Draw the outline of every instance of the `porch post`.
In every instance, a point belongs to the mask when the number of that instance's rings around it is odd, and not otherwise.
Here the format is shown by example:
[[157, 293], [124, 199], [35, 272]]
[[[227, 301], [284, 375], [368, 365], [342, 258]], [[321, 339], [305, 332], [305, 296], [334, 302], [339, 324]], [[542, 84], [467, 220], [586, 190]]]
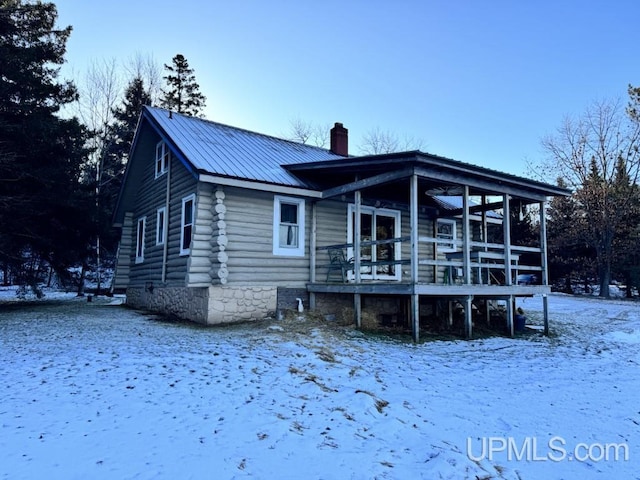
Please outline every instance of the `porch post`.
[[510, 197], [506, 192], [503, 196], [503, 226], [504, 244], [505, 272], [505, 285], [509, 286], [512, 285], [511, 272], [511, 240], [510, 217], [510, 207], [509, 203]]
[[464, 185], [463, 190], [463, 242], [463, 263], [465, 284], [469, 285], [471, 284], [470, 245], [470, 227], [469, 204], [469, 189], [468, 185]]
[[411, 282], [414, 284], [418, 283], [419, 277], [419, 270], [418, 247], [419, 239], [418, 216], [418, 178], [416, 174], [411, 175], [410, 192], [410, 224], [411, 246]]
[[361, 246], [360, 248], [361, 240], [361, 191], [357, 189], [354, 193], [354, 214], [355, 218], [354, 225], [354, 246], [353, 244], [354, 252], [354, 271], [355, 283], [358, 284], [361, 282]]
[[411, 315], [413, 338], [415, 342], [419, 342], [419, 296], [416, 292], [416, 285], [419, 279], [418, 262], [418, 244], [419, 240], [418, 219], [418, 176], [414, 173], [410, 179], [410, 224], [411, 246], [411, 281], [412, 285], [411, 306]]
[[361, 298], [361, 294], [355, 293], [354, 296], [354, 313], [356, 326], [358, 329], [361, 328], [361, 324], [362, 324], [361, 320], [362, 316], [361, 305], [362, 305]]
[[[317, 246], [317, 202], [313, 201], [311, 205], [311, 227], [310, 250], [310, 283], [316, 283], [316, 268], [317, 254], [316, 250]], [[309, 306], [310, 310], [314, 310], [316, 306], [315, 292], [310, 292], [309, 297]]]
[[[482, 195], [482, 205], [483, 207], [481, 215], [482, 225], [482, 242], [488, 243], [488, 232], [487, 213], [484, 207], [486, 204], [486, 195]], [[488, 251], [488, 248], [485, 244], [484, 251]]]
[[[547, 245], [547, 234], [546, 221], [545, 202], [539, 202], [540, 216], [540, 230], [541, 252], [541, 265], [542, 269], [541, 274], [541, 283], [545, 286], [549, 284], [548, 272]], [[548, 303], [547, 294], [543, 294], [543, 309], [544, 329], [544, 333], [547, 337], [549, 334]]]

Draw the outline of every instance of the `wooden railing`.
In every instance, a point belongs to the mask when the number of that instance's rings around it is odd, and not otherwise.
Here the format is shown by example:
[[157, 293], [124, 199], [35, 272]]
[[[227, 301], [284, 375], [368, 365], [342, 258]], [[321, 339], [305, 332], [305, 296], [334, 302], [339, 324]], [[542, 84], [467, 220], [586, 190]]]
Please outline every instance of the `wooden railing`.
[[[464, 256], [462, 249], [463, 241], [421, 236], [418, 243], [432, 245], [430, 258], [417, 258], [419, 267], [432, 267], [432, 274], [425, 274], [424, 270], [419, 271], [419, 278], [424, 279], [432, 278], [430, 283], [438, 284], [455, 283], [453, 279], [462, 277], [456, 274], [458, 269], [462, 269], [464, 278], [465, 267]], [[506, 284], [505, 278], [507, 253], [503, 244], [474, 241], [469, 241], [469, 266], [468, 270], [472, 275], [470, 284]], [[511, 283], [517, 283], [518, 272], [542, 272], [543, 268], [539, 265], [534, 265], [523, 264], [519, 261], [523, 254], [528, 253], [542, 254], [542, 248], [512, 245], [509, 251]], [[408, 265], [412, 263], [410, 258], [377, 260], [360, 259], [360, 267], [373, 268], [378, 266], [401, 265]], [[360, 248], [391, 244], [397, 244], [397, 251], [402, 251], [401, 245], [412, 238], [408, 236], [374, 241], [360, 241]], [[353, 243], [318, 246], [315, 251], [322, 252], [331, 249], [354, 249]], [[331, 266], [328, 257], [317, 256], [316, 268], [322, 273]], [[455, 246], [455, 250], [442, 251], [438, 249], [438, 245]], [[407, 281], [406, 274], [401, 279]]]

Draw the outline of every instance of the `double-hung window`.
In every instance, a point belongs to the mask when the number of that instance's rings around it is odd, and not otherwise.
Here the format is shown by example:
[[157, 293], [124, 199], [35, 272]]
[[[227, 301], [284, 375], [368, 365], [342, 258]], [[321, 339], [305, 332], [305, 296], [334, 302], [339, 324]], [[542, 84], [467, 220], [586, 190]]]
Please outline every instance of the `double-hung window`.
[[192, 194], [182, 199], [181, 230], [180, 255], [189, 255], [192, 241], [195, 211], [195, 195]]
[[156, 146], [155, 172], [155, 178], [157, 178], [164, 174], [168, 171], [169, 161], [169, 157], [170, 153], [168, 147], [164, 141], [160, 141]]
[[274, 203], [273, 230], [273, 254], [285, 256], [304, 256], [305, 240], [305, 203], [304, 199], [279, 196], [274, 196]]
[[136, 252], [135, 263], [142, 263], [144, 260], [144, 247], [145, 237], [146, 217], [142, 217], [137, 220], [136, 243]]
[[163, 245], [165, 242], [166, 218], [166, 207], [162, 207], [157, 209], [156, 220], [156, 245]]

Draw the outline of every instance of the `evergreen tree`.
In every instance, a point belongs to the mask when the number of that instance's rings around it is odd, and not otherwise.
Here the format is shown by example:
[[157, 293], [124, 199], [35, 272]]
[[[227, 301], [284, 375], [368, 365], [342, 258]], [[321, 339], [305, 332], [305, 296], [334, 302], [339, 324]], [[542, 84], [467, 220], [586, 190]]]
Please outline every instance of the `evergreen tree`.
[[163, 96], [160, 103], [162, 107], [182, 113], [195, 116], [199, 116], [205, 107], [206, 97], [200, 93], [198, 84], [196, 81], [193, 69], [190, 68], [187, 60], [183, 55], [177, 54], [172, 60], [172, 65], [163, 65], [168, 74], [162, 78], [166, 80], [168, 88], [163, 91]]
[[83, 146], [86, 132], [76, 119], [61, 119], [56, 116], [60, 106], [76, 100], [77, 94], [73, 83], [58, 81], [59, 66], [64, 62], [65, 46], [72, 27], [54, 28], [58, 13], [53, 3], [32, 3], [21, 0], [0, 0], [0, 262], [20, 271], [26, 257], [40, 257], [61, 271], [76, 259], [86, 248], [89, 226], [87, 221], [89, 198], [79, 186], [79, 167], [86, 152]]
[[[581, 212], [574, 196], [568, 197], [561, 196], [552, 198], [548, 211], [547, 234], [550, 283], [555, 284], [563, 282], [562, 290], [568, 293], [573, 293], [573, 280], [582, 279], [586, 285], [595, 270], [595, 262], [596, 254], [594, 249], [589, 247], [586, 239], [587, 223], [584, 216]], [[560, 177], [557, 182], [559, 187], [567, 188], [565, 181]]]
[[614, 188], [615, 195], [619, 197], [629, 199], [624, 214], [620, 215], [621, 219], [616, 236], [613, 241], [613, 271], [627, 286], [626, 296], [631, 297], [633, 287], [640, 288], [640, 186], [632, 181], [626, 168], [624, 159], [620, 158], [616, 166], [616, 172]]

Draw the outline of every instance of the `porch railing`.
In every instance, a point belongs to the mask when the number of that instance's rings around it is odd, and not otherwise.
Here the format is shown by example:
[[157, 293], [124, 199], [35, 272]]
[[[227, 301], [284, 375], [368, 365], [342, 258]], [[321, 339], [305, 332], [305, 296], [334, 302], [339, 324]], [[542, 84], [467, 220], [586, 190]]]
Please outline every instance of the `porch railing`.
[[[430, 245], [429, 253], [421, 255], [417, 260], [419, 268], [418, 275], [420, 282], [436, 284], [447, 284], [464, 283], [478, 285], [482, 284], [493, 285], [518, 284], [518, 273], [541, 272], [538, 281], [543, 280], [541, 263], [534, 265], [521, 263], [522, 256], [527, 253], [542, 255], [542, 248], [511, 245], [507, 256], [506, 246], [502, 244], [474, 241], [469, 242], [469, 266], [465, 269], [464, 254], [462, 250], [463, 241], [420, 236], [419, 243]], [[317, 246], [315, 271], [318, 277], [313, 281], [321, 281], [331, 266], [328, 256], [323, 256], [322, 252], [342, 248], [345, 252], [355, 247], [352, 243]], [[411, 259], [401, 257], [397, 259], [372, 260], [368, 258], [360, 258], [360, 268], [374, 269], [379, 266], [410, 265]], [[407, 236], [390, 239], [360, 242], [360, 248], [373, 247], [395, 243], [397, 251], [405, 253], [411, 250], [407, 247], [402, 248], [403, 244], [410, 241], [412, 237]], [[510, 282], [506, 281], [507, 267], [507, 257], [510, 262]], [[439, 249], [437, 245], [454, 245], [455, 249]], [[398, 278], [403, 282], [410, 281], [405, 273]], [[466, 282], [465, 271], [470, 273], [470, 281]], [[355, 271], [353, 275], [349, 277], [349, 281], [354, 281]], [[352, 257], [353, 269], [356, 263]], [[371, 281], [369, 278], [361, 281]], [[397, 281], [389, 278], [390, 282]]]

